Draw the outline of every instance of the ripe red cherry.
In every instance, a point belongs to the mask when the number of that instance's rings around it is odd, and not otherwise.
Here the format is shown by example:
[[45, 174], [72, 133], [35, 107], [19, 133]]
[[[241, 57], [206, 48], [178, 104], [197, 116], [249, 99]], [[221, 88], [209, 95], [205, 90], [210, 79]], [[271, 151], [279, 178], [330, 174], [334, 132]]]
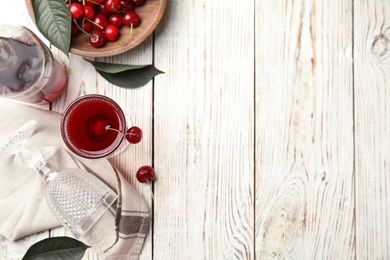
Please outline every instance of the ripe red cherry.
[[97, 13], [93, 21], [93, 28], [96, 30], [104, 30], [104, 29], [108, 24], [108, 18], [105, 16], [99, 13]]
[[122, 8], [121, 12], [122, 11], [123, 12], [130, 11], [134, 11], [134, 7], [130, 1], [128, 0], [121, 0]]
[[135, 144], [140, 142], [142, 138], [142, 131], [139, 127], [135, 126], [131, 127], [130, 127], [126, 132], [125, 136], [128, 142]]
[[108, 18], [112, 13], [108, 11], [105, 9], [104, 4], [103, 5], [99, 5], [95, 8], [95, 12], [103, 15], [107, 17]]
[[89, 6], [93, 7], [97, 4], [94, 3], [97, 1], [93, 0], [94, 1], [90, 0], [85, 0], [85, 6]]
[[132, 2], [135, 7], [136, 5], [136, 7], [141, 5], [144, 4], [145, 0], [131, 0], [131, 2]]
[[71, 30], [71, 35], [74, 36], [78, 35], [78, 34], [80, 31], [79, 27], [74, 23], [72, 21]]
[[104, 7], [108, 12], [113, 13], [120, 12], [122, 5], [120, 0], [106, 0], [104, 6]]
[[149, 166], [146, 165], [141, 167], [137, 170], [136, 176], [137, 180], [142, 183], [151, 183], [154, 179], [155, 181], [155, 172], [153, 168]]
[[84, 8], [84, 17], [90, 20], [92, 20], [93, 19], [95, 15], [95, 11], [93, 7], [89, 6], [85, 5], [87, 6], [82, 7]]
[[85, 1], [89, 1], [97, 4], [98, 5], [103, 5], [105, 2], [105, 0], [87, 0]]
[[107, 124], [107, 122], [103, 120], [98, 120], [91, 124], [91, 128], [89, 130], [90, 133], [97, 136], [102, 136], [107, 134], [108, 132], [107, 128], [106, 130]]
[[110, 16], [108, 20], [109, 20], [108, 24], [112, 24], [119, 28], [123, 25], [122, 20], [122, 15], [117, 13], [115, 13]]
[[73, 19], [77, 20], [84, 16], [84, 10], [83, 5], [82, 5], [78, 3], [73, 3], [69, 5], [69, 10], [71, 14], [72, 18]]
[[129, 25], [133, 24], [133, 28], [137, 27], [140, 23], [140, 19], [137, 13], [133, 11], [127, 11], [123, 14], [122, 19], [122, 21], [124, 25], [131, 26]]
[[119, 37], [119, 28], [114, 25], [110, 24], [105, 28], [104, 33], [104, 35], [107, 41], [116, 41]]
[[93, 26], [92, 23], [86, 20], [85, 20], [81, 22], [81, 26], [84, 32], [87, 33], [91, 31]]
[[90, 39], [89, 40], [91, 45], [96, 48], [102, 47], [106, 42], [106, 40], [102, 31], [98, 30], [93, 30], [90, 35]]

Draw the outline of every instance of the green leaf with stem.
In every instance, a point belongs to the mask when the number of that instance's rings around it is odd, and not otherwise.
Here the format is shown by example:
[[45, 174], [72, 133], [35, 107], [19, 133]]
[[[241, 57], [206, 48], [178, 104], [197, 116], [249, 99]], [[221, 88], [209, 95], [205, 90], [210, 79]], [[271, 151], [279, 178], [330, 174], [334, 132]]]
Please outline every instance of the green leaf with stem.
[[163, 73], [152, 65], [136, 65], [116, 64], [86, 60], [93, 65], [98, 73], [104, 78], [111, 83], [120, 87], [127, 88], [135, 88], [140, 87], [146, 84], [157, 75]]

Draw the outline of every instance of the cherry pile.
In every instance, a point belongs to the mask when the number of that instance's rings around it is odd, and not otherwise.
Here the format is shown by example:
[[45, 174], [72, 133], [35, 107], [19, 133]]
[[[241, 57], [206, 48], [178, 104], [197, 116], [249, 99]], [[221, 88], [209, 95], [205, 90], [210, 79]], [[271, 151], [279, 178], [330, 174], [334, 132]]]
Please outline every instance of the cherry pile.
[[81, 32], [90, 37], [89, 41], [92, 46], [96, 48], [103, 47], [107, 42], [112, 42], [118, 40], [120, 33], [120, 28], [123, 26], [128, 26], [132, 28], [138, 27], [141, 21], [139, 16], [136, 11], [136, 7], [143, 5], [146, 0], [70, 0], [66, 0], [72, 19], [71, 35], [76, 36]]

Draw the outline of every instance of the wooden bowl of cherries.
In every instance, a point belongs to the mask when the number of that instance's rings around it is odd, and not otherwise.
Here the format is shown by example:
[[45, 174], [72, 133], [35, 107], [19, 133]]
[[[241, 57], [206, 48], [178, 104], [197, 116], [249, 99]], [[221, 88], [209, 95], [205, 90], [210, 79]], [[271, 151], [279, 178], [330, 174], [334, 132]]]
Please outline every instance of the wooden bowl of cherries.
[[[165, 10], [167, 0], [72, 0], [74, 1], [64, 0], [68, 7], [72, 18], [71, 40], [70, 53], [86, 57], [107, 57], [123, 53], [137, 46], [150, 36], [161, 20]], [[34, 21], [34, 15], [31, 0], [26, 0], [27, 10]]]

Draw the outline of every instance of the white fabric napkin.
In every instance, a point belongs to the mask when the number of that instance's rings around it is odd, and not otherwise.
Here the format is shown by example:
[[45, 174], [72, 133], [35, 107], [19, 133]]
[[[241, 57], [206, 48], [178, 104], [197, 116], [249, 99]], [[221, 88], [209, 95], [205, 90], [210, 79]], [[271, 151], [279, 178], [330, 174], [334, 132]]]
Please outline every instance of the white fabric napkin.
[[[23, 125], [34, 118], [38, 123], [38, 128], [30, 138], [26, 146], [31, 148], [35, 147], [42, 151], [45, 158], [49, 163], [57, 168], [80, 168], [94, 174], [100, 178], [118, 194], [118, 200], [114, 207], [107, 211], [97, 223], [80, 239], [106, 259], [138, 259], [146, 236], [149, 230], [149, 210], [143, 198], [106, 159], [87, 159], [76, 156], [68, 150], [62, 140], [60, 129], [60, 114], [12, 101], [0, 99], [0, 146], [4, 143]], [[0, 235], [12, 241], [34, 233], [60, 226], [60, 223], [52, 213], [47, 204], [45, 199], [43, 178], [33, 170], [24, 165], [17, 156], [0, 157]]]

